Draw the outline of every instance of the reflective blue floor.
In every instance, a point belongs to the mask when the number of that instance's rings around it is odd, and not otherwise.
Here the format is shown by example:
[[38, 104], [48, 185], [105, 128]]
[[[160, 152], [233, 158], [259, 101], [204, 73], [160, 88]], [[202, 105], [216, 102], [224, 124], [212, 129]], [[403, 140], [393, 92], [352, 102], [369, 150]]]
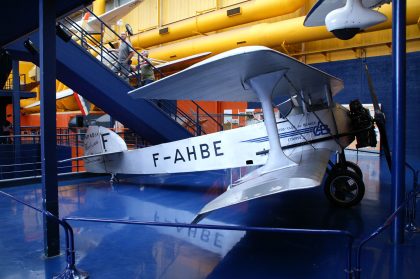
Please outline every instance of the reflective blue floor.
[[[149, 227], [131, 225], [90, 223], [70, 221], [75, 233], [77, 267], [88, 272], [91, 278], [346, 278], [346, 240], [341, 237], [200, 229]], [[189, 223], [203, 206], [222, 192], [229, 183], [240, 175], [238, 170], [233, 172], [225, 170], [195, 174], [133, 177], [121, 179], [120, 183], [110, 185], [108, 177], [70, 182], [59, 187], [61, 217], [70, 216]], [[391, 212], [390, 203], [390, 174], [376, 155], [347, 156], [352, 161], [358, 161], [362, 168], [367, 189], [365, 197], [360, 205], [350, 209], [339, 209], [330, 205], [324, 195], [321, 187], [275, 195], [216, 211], [203, 220], [202, 224], [216, 224], [323, 229], [341, 229], [350, 231], [356, 238], [356, 246], [363, 237], [374, 231]], [[42, 216], [34, 211], [4, 197], [0, 197], [0, 278], [49, 278], [65, 269], [65, 255], [47, 259], [43, 256]], [[362, 259], [362, 278], [419, 278], [420, 248], [420, 234], [405, 234], [406, 240], [402, 245], [391, 245], [388, 231], [365, 246]], [[41, 207], [41, 186], [38, 184], [1, 189], [37, 207]], [[411, 186], [411, 177], [407, 175], [407, 184]]]

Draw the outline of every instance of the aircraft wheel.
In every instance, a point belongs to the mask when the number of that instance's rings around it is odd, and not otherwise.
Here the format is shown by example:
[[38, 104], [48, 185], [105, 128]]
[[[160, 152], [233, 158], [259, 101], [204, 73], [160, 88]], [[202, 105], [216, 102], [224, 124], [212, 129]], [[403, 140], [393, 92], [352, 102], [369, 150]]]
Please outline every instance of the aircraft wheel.
[[363, 178], [363, 173], [360, 168], [356, 163], [349, 161], [345, 161], [345, 163], [339, 163], [335, 164], [332, 170], [332, 172], [333, 172], [346, 169], [352, 171], [358, 175], [362, 180]]
[[332, 170], [328, 176], [325, 183], [324, 190], [327, 197], [334, 205], [342, 207], [350, 207], [355, 205], [359, 203], [362, 199], [364, 195], [365, 191], [365, 186], [363, 180], [353, 171], [346, 169], [341, 169], [337, 170]]

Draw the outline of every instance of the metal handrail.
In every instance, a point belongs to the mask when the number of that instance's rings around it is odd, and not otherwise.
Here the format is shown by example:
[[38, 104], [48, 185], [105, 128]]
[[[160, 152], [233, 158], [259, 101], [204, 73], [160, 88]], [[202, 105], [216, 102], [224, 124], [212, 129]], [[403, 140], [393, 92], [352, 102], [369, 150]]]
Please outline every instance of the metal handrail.
[[[88, 8], [84, 8], [86, 11], [90, 13], [90, 15], [94, 16], [98, 21], [115, 35], [118, 39], [122, 41], [122, 38], [111, 28], [101, 19], [95, 14], [90, 10]], [[136, 53], [138, 57], [140, 57], [155, 70], [160, 73], [163, 77], [164, 76], [160, 69], [156, 68], [151, 62], [138, 52], [135, 48], [130, 45], [127, 44], [130, 49]]]
[[[153, 65], [153, 64], [140, 53], [132, 46], [128, 44], [127, 44], [130, 49], [137, 55], [139, 61], [140, 56], [148, 65], [149, 65], [156, 71], [160, 74], [161, 77], [165, 77], [165, 76], [161, 70]], [[122, 41], [122, 38], [113, 30], [101, 19], [95, 14], [90, 10], [87, 8], [84, 9], [93, 16], [102, 24], [100, 25], [104, 26], [114, 34], [118, 39]], [[221, 130], [223, 130], [223, 125], [221, 124], [206, 111], [198, 104], [194, 101], [190, 101], [197, 107], [197, 110], [201, 110], [202, 111], [215, 122], [220, 129]], [[93, 40], [97, 42], [101, 49], [103, 49], [102, 43], [98, 42], [94, 37]], [[196, 128], [200, 126], [198, 122], [192, 119], [191, 120], [194, 124], [195, 122]], [[181, 111], [185, 114], [187, 114], [177, 107], [177, 112], [181, 112]], [[73, 20], [72, 20], [74, 24], [78, 25]], [[196, 130], [196, 135], [200, 135], [199, 134]], [[188, 125], [187, 121], [185, 124]], [[103, 30], [103, 27], [100, 28]], [[106, 47], [105, 50], [107, 50]]]
[[[94, 51], [96, 54], [101, 55], [101, 59], [105, 59], [108, 63], [112, 65], [117, 64], [128, 72], [132, 71], [124, 66], [126, 65], [121, 64], [113, 53], [106, 48], [104, 48], [102, 44], [95, 38], [70, 18], [65, 18], [64, 20], [78, 31], [76, 33], [66, 26], [64, 25], [62, 26], [77, 38], [83, 42], [88, 37], [89, 41], [94, 43], [96, 47], [98, 47], [102, 50], [100, 52], [86, 42], [84, 46]], [[187, 114], [177, 107], [173, 109], [178, 113], [181, 114], [186, 118]], [[149, 64], [163, 76], [164, 76], [162, 72], [151, 64], [148, 60], [146, 60]], [[103, 54], [104, 50], [108, 55], [113, 58], [111, 62], [106, 56], [105, 58]], [[120, 71], [120, 74], [124, 75], [128, 79], [130, 78], [130, 74], [125, 73], [124, 71]], [[129, 48], [136, 52], [139, 56], [143, 57], [135, 49], [128, 45]], [[182, 118], [178, 118], [188, 126], [189, 122], [185, 122]], [[171, 114], [171, 110], [164, 110], [167, 114]], [[121, 39], [115, 32], [111, 29], [117, 37]], [[190, 121], [195, 122], [195, 121], [190, 118]], [[81, 33], [81, 36], [78, 35], [78, 32]], [[149, 103], [154, 101], [148, 100]], [[109, 28], [105, 23], [104, 25]], [[197, 136], [198, 132], [195, 131]], [[158, 106], [161, 108], [162, 110], [162, 106]]]
[[[195, 132], [195, 135], [201, 135], [202, 133], [207, 134], [198, 127], [199, 123], [192, 119], [187, 113], [180, 109], [176, 106], [172, 106], [171, 104], [167, 102], [163, 102], [162, 100], [149, 100], [151, 101], [159, 107], [161, 108], [164, 107], [168, 109], [168, 112], [171, 116], [172, 114], [171, 110], [175, 110], [176, 112], [174, 116], [175, 116], [175, 120], [180, 119], [185, 125], [187, 127], [191, 129]], [[187, 121], [183, 120], [186, 119]], [[180, 116], [177, 115], [179, 114]]]
[[[32, 177], [32, 173], [40, 173], [40, 148], [26, 148], [18, 152], [13, 148], [16, 141], [12, 138], [30, 138], [30, 140], [23, 140], [19, 145], [25, 145], [29, 144], [34, 145], [39, 145], [39, 138], [42, 136], [38, 134], [27, 135], [23, 134], [23, 135], [0, 136], [0, 142], [5, 139], [11, 139], [3, 142], [11, 147], [9, 149], [2, 151], [0, 155], [6, 158], [10, 158], [14, 159], [16, 163], [7, 163], [10, 161], [7, 161], [0, 165], [0, 181], [8, 180], [8, 177], [15, 177], [21, 179]], [[57, 145], [60, 145], [75, 148], [75, 157], [79, 157], [79, 147], [82, 146], [81, 142], [86, 133], [76, 132], [78, 133], [72, 132], [70, 128], [66, 131], [61, 128], [57, 129]], [[150, 144], [142, 138], [130, 131], [121, 131], [116, 133], [127, 140], [127, 146], [136, 148], [150, 146]], [[61, 173], [78, 173], [83, 170], [79, 169], [84, 166], [78, 160], [71, 164], [72, 165], [60, 164], [65, 162], [58, 162], [59, 166], [56, 168]], [[25, 152], [33, 152], [26, 156], [24, 152]]]
[[246, 226], [216, 225], [196, 224], [161, 222], [152, 222], [136, 220], [114, 219], [91, 218], [75, 217], [66, 217], [62, 219], [65, 221], [92, 222], [99, 223], [110, 223], [119, 224], [136, 225], [147, 226], [164, 227], [187, 228], [218, 230], [243, 231], [265, 232], [278, 233], [310, 234], [329, 235], [344, 236], [347, 240], [347, 262], [345, 271], [348, 279], [352, 279], [352, 249], [354, 241], [354, 236], [349, 231], [341, 230], [327, 230], [309, 229], [287, 228], [258, 227]]
[[[355, 277], [356, 279], [360, 279], [361, 267], [361, 259], [362, 249], [366, 243], [370, 241], [375, 238], [390, 226], [398, 215], [400, 214], [402, 209], [406, 207], [409, 202], [414, 198], [415, 199], [420, 192], [416, 186], [412, 191], [408, 193], [406, 198], [390, 216], [386, 220], [386, 221], [373, 232], [361, 241], [358, 247], [357, 246], [356, 258]], [[416, 173], [410, 165], [406, 163], [406, 166], [413, 171], [416, 175], [414, 179], [415, 183], [417, 180], [418, 170]]]
[[[7, 79], [5, 84], [4, 87], [5, 90], [9, 90], [13, 89], [13, 77]], [[26, 86], [27, 82], [26, 84], [26, 74], [20, 74], [19, 77], [19, 82], [20, 86], [18, 87], [25, 86]], [[22, 78], [20, 77], [23, 77], [23, 84], [20, 83], [20, 82]], [[20, 88], [19, 89], [20, 91]]]
[[[59, 219], [59, 218], [46, 210], [40, 209], [29, 204], [3, 191], [0, 191], [0, 195], [1, 194], [5, 196], [42, 214], [46, 217], [56, 222], [63, 227], [65, 233], [66, 247], [66, 257], [67, 265], [64, 271], [58, 276], [55, 278], [89, 278], [87, 273], [76, 268], [75, 257], [74, 234], [72, 227], [68, 224], [66, 220]], [[62, 276], [66, 274], [68, 276]]]
[[[159, 73], [161, 77], [165, 77], [165, 76], [161, 70], [153, 65], [149, 60], [150, 59], [145, 59], [145, 57], [138, 52], [135, 48], [130, 45], [128, 45], [130, 49], [134, 51], [136, 53], [138, 57], [140, 57], [155, 70]], [[87, 8], [85, 8], [87, 11], [103, 24], [103, 26], [107, 27], [111, 32], [121, 40], [123, 39], [113, 30], [97, 16], [91, 11]], [[197, 108], [201, 110], [209, 116], [213, 120], [223, 129], [223, 125], [217, 122], [217, 120], [212, 117], [200, 106], [194, 101], [192, 101], [196, 106]], [[178, 108], [177, 107], [177, 111], [181, 112], [186, 115], [187, 114]], [[190, 119], [197, 125], [199, 125], [199, 123], [195, 123], [194, 119]]]
[[200, 110], [211, 119], [215, 122], [220, 129], [221, 132], [224, 128], [222, 124], [218, 122], [215, 118], [206, 111], [197, 103], [193, 100], [190, 101], [195, 104], [197, 108], [197, 111]]
[[[117, 56], [112, 52], [105, 48], [90, 34], [79, 25], [70, 18], [64, 18], [64, 20], [79, 32], [75, 32], [69, 28], [65, 25], [62, 25], [66, 30], [72, 34], [81, 41], [82, 46], [91, 50], [101, 57], [101, 62], [103, 62], [102, 59], [104, 59], [111, 65], [117, 64], [121, 67], [130, 72], [131, 69], [126, 67], [121, 63], [118, 60]], [[90, 45], [85, 39], [88, 38], [90, 42], [94, 43], [96, 47], [100, 47], [100, 51]], [[123, 71], [120, 71], [120, 74], [124, 75], [127, 79], [131, 76]], [[103, 54], [104, 51], [112, 60], [107, 59]], [[81, 35], [78, 34], [80, 31]]]
[[46, 210], [40, 209], [29, 204], [3, 191], [0, 191], [1, 194], [11, 199], [40, 213], [61, 225], [65, 232], [66, 256], [67, 266], [61, 275], [65, 274], [74, 276], [64, 278], [85, 278], [89, 277], [87, 273], [76, 268], [74, 237], [74, 233], [72, 228], [68, 221], [108, 223], [135, 225], [165, 227], [188, 228], [215, 230], [244, 231], [264, 232], [273, 233], [315, 234], [322, 235], [333, 235], [345, 237], [348, 245], [347, 250], [347, 267], [345, 271], [348, 279], [352, 279], [352, 249], [354, 241], [354, 237], [350, 232], [343, 230], [328, 230], [308, 229], [286, 228], [257, 227], [247, 226], [215, 225], [177, 223], [161, 222], [148, 222], [136, 220], [112, 219], [85, 218], [79, 217], [66, 217], [61, 219]]

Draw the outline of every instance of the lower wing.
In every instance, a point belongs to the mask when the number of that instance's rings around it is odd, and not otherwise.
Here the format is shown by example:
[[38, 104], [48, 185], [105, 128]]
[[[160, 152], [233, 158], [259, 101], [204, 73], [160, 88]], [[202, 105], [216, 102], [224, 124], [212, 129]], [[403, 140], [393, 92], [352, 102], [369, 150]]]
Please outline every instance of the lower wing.
[[324, 176], [331, 153], [329, 149], [317, 149], [313, 150], [305, 150], [301, 152], [294, 153], [291, 157], [294, 161], [300, 161], [299, 165], [279, 169], [269, 172], [264, 173], [260, 168], [248, 174], [228, 187], [227, 191], [204, 206], [193, 221], [192, 223], [197, 223], [203, 219], [207, 214], [215, 210], [254, 199], [287, 191], [303, 189], [314, 187], [320, 185]]

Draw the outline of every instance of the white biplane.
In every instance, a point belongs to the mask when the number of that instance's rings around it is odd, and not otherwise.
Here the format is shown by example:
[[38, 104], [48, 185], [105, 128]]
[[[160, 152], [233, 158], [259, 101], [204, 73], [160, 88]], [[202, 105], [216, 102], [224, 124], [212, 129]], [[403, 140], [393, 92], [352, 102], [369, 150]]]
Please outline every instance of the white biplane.
[[[345, 160], [344, 150], [354, 139], [355, 135], [366, 144], [370, 144], [373, 128], [373, 122], [368, 112], [356, 103], [351, 112], [331, 99], [343, 88], [343, 82], [337, 78], [274, 50], [260, 46], [252, 46], [238, 48], [215, 56], [198, 63], [178, 73], [161, 79], [148, 85], [128, 92], [133, 98], [181, 100], [246, 101], [252, 102], [261, 101], [264, 115], [264, 122], [239, 128], [162, 144], [135, 150], [128, 150], [124, 140], [113, 132], [103, 127], [92, 126], [88, 129], [85, 140], [85, 166], [87, 171], [97, 173], [126, 174], [156, 174], [193, 172], [249, 166], [260, 166], [229, 186], [226, 191], [203, 207], [193, 222], [198, 222], [207, 214], [218, 209], [250, 200], [287, 191], [304, 189], [321, 185], [326, 170], [328, 174], [325, 187], [326, 196], [334, 203], [343, 206], [353, 206], [361, 201], [365, 190], [360, 169], [356, 164]], [[279, 95], [288, 96], [292, 106], [288, 113], [276, 119], [272, 104], [272, 98]], [[340, 153], [338, 162], [327, 169], [332, 153]], [[359, 119], [370, 120], [364, 122]]]

